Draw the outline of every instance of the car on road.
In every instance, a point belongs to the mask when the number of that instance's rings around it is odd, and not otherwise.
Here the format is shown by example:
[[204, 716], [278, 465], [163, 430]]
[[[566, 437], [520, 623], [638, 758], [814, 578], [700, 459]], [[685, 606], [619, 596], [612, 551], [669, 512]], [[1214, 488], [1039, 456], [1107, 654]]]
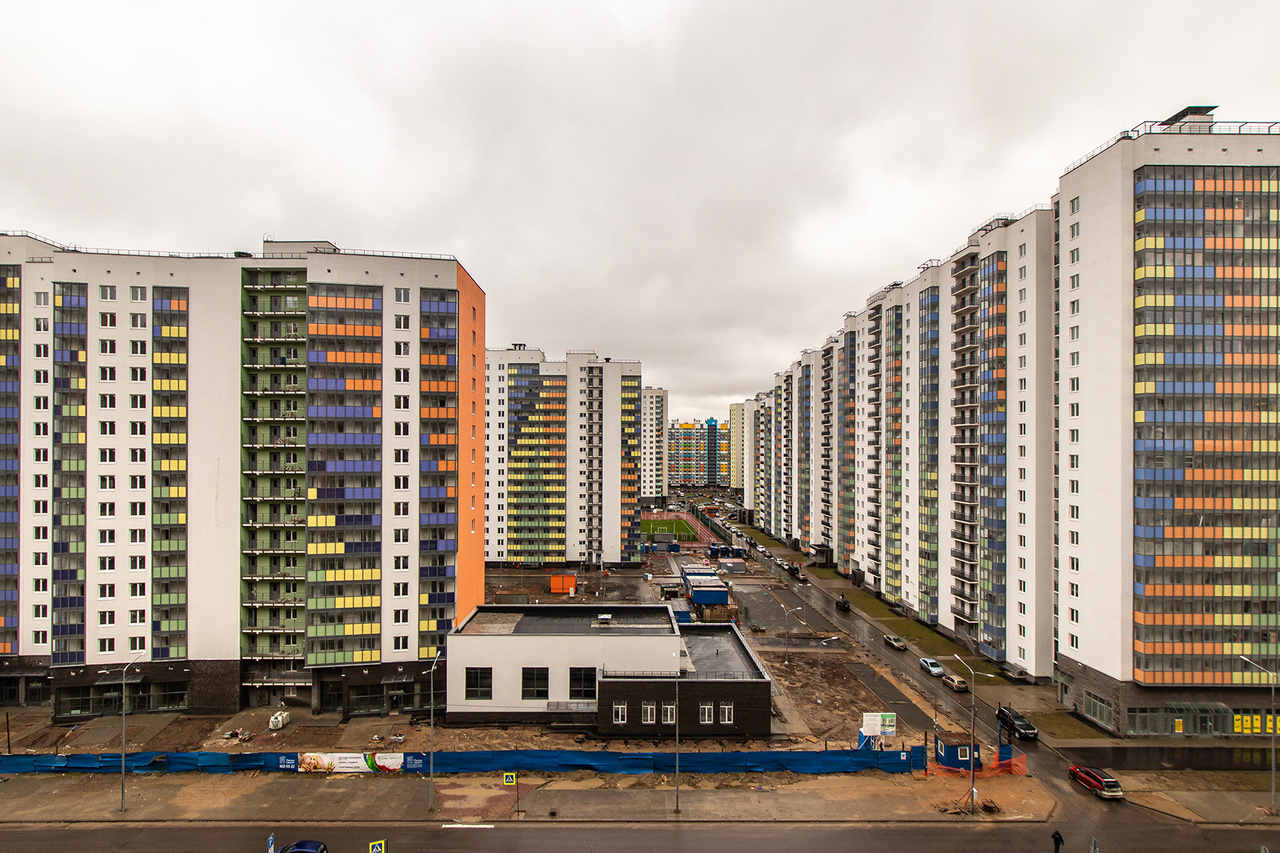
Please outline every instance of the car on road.
[[948, 674], [943, 676], [942, 682], [953, 691], [958, 693], [963, 692], [967, 692], [969, 688], [966, 680], [956, 675]]
[[997, 712], [997, 725], [1001, 728], [1011, 731], [1013, 735], [1023, 740], [1038, 739], [1038, 730], [1024, 715], [1011, 707], [1001, 706]]
[[328, 848], [323, 842], [311, 840], [302, 840], [291, 843], [280, 850], [280, 853], [328, 853]]
[[885, 644], [897, 650], [907, 650], [907, 643], [900, 637], [893, 635], [887, 634], [883, 636]]
[[1068, 772], [1069, 778], [1077, 782], [1100, 798], [1107, 799], [1124, 799], [1121, 783], [1104, 770], [1097, 768], [1080, 765], [1071, 765]]
[[836, 601], [836, 608], [841, 612], [850, 612], [851, 608], [851, 603], [842, 597]]
[[931, 658], [919, 658], [920, 667], [931, 676], [940, 677], [944, 675], [944, 671], [937, 661]]

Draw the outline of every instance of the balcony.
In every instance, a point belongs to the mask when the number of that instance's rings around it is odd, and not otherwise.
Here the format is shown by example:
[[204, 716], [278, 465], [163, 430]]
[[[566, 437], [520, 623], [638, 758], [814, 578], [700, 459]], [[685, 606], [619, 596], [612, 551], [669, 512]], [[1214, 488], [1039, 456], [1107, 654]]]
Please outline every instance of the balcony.
[[976, 625], [979, 621], [976, 608], [967, 608], [961, 605], [954, 604], [949, 608], [953, 615], [962, 620]]
[[974, 313], [959, 319], [951, 325], [951, 330], [957, 335], [963, 335], [977, 331], [978, 326]]
[[975, 568], [968, 566], [955, 565], [951, 567], [950, 572], [951, 576], [960, 580], [972, 583], [976, 583], [978, 579], [977, 572]]
[[953, 529], [952, 534], [954, 540], [977, 546], [978, 538], [976, 532], [972, 533], [968, 532], [964, 532], [960, 529]]
[[975, 565], [977, 564], [977, 556], [962, 549], [958, 548], [952, 548], [950, 552], [952, 556], [959, 560]]
[[952, 351], [959, 352], [978, 348], [980, 342], [976, 334], [973, 334], [958, 338], [952, 343]]
[[949, 589], [954, 597], [970, 602], [976, 605], [978, 600], [977, 593], [972, 591], [966, 585], [954, 585]]
[[977, 454], [953, 454], [950, 460], [954, 463], [964, 465], [978, 465], [978, 458]]
[[961, 491], [951, 493], [951, 500], [956, 503], [965, 504], [977, 504], [978, 500], [976, 492], [969, 493]]
[[953, 483], [960, 485], [971, 485], [976, 486], [978, 483], [978, 479], [975, 475], [953, 474], [950, 478]]
[[978, 425], [978, 419], [976, 415], [972, 414], [968, 414], [950, 418], [950, 422], [952, 426], [974, 425]]
[[950, 513], [950, 517], [955, 520], [968, 524], [975, 524], [979, 521], [976, 512], [967, 512], [954, 510]]

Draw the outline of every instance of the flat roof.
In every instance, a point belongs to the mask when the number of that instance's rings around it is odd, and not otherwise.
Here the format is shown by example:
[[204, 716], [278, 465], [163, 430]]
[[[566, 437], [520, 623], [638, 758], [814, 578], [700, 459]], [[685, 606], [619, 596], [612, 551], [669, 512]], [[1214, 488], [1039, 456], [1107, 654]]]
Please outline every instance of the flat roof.
[[678, 631], [670, 609], [667, 605], [483, 605], [477, 608], [470, 617], [453, 631], [457, 634], [475, 635], [492, 634], [591, 635], [606, 633], [620, 635], [678, 635]]
[[729, 623], [700, 623], [681, 626], [681, 632], [688, 655], [688, 668], [681, 674], [684, 679], [768, 679], [765, 670], [747, 647], [740, 634]]

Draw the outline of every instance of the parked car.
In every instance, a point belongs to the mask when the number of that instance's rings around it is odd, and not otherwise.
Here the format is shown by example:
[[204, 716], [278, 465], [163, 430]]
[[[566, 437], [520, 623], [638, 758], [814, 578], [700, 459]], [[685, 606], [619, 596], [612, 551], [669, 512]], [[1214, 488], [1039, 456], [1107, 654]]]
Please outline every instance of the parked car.
[[850, 612], [851, 608], [851, 603], [842, 597], [836, 603], [837, 610], [844, 612]]
[[1038, 730], [1025, 716], [1011, 707], [1001, 706], [997, 712], [997, 723], [1000, 728], [1010, 730], [1014, 736], [1024, 740], [1038, 739]]
[[906, 642], [900, 637], [893, 635], [887, 634], [883, 636], [885, 644], [897, 650], [906, 650], [907, 648]]
[[328, 847], [322, 842], [310, 840], [302, 840], [291, 843], [280, 850], [280, 853], [328, 853]]
[[919, 663], [922, 669], [927, 672], [930, 676], [939, 677], [944, 676], [944, 671], [937, 661], [931, 658], [920, 658]]
[[1123, 799], [1124, 795], [1119, 781], [1102, 769], [1080, 765], [1072, 765], [1069, 769], [1069, 778], [1079, 783], [1100, 798], [1107, 799]]
[[951, 674], [943, 675], [942, 682], [956, 693], [967, 692], [969, 688], [966, 680], [960, 677]]

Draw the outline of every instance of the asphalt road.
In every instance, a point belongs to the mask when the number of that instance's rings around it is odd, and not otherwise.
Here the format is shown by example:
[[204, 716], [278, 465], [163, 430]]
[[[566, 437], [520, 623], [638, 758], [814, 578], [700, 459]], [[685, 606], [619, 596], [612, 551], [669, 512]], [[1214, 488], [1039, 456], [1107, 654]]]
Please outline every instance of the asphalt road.
[[596, 824], [588, 825], [502, 824], [455, 828], [435, 823], [383, 823], [294, 826], [255, 824], [225, 825], [137, 825], [119, 824], [63, 828], [49, 827], [0, 826], [0, 850], [179, 851], [186, 853], [226, 853], [233, 850], [266, 853], [268, 836], [274, 831], [277, 851], [288, 842], [303, 838], [323, 840], [334, 853], [367, 853], [371, 841], [386, 840], [385, 853], [462, 851], [516, 853], [590, 853], [612, 851], [635, 853], [794, 853], [798, 850], [871, 851], [878, 853], [918, 853], [937, 850], [949, 853], [988, 853], [992, 851], [1052, 851], [1051, 833], [1056, 826], [1065, 836], [1064, 851], [1088, 851], [1090, 838], [1098, 838], [1100, 853], [1133, 853], [1156, 850], [1166, 853], [1213, 851], [1217, 853], [1255, 853], [1265, 844], [1277, 849], [1277, 831], [1270, 829], [1190, 826], [1147, 813], [1144, 819], [1132, 820], [1135, 813], [1121, 805], [1103, 826], [1062, 819], [1046, 824], [991, 824], [941, 827], [936, 824], [858, 825], [738, 824], [660, 825]]

